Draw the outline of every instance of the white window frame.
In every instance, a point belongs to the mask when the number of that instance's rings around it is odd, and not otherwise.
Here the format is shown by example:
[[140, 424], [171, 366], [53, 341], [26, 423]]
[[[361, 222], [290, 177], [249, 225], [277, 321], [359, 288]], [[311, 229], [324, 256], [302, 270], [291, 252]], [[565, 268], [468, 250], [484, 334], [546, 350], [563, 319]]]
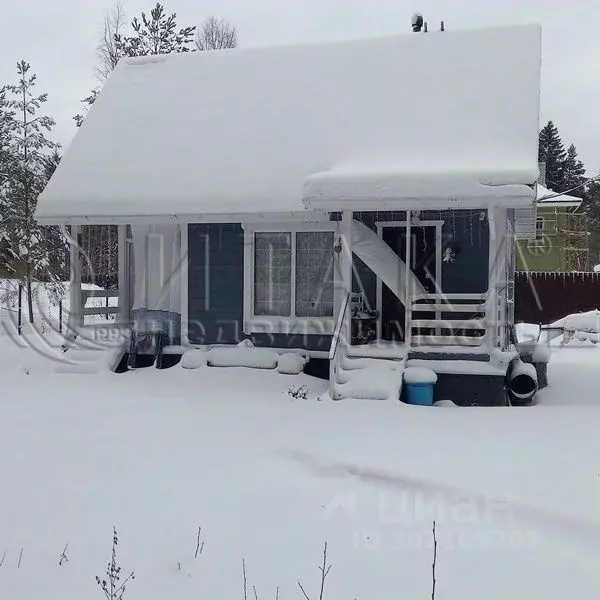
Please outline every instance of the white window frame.
[[545, 232], [546, 219], [542, 216], [537, 216], [536, 219], [536, 235], [541, 234]]
[[334, 308], [333, 315], [329, 317], [267, 316], [254, 314], [254, 242], [256, 233], [291, 233], [292, 262], [291, 283], [291, 307], [294, 312], [296, 304], [296, 233], [301, 232], [334, 232], [334, 246], [336, 242], [336, 233], [339, 234], [339, 224], [334, 221], [323, 222], [295, 223], [291, 222], [273, 223], [253, 223], [244, 225], [244, 334], [257, 333], [299, 335], [332, 335], [335, 328], [335, 317], [339, 301], [340, 275], [334, 263]]
[[[443, 273], [442, 260], [442, 231], [445, 220], [443, 219], [417, 221], [412, 227], [436, 227], [435, 239], [436, 247], [436, 262], [435, 277], [436, 291], [441, 292], [442, 288], [442, 277]], [[379, 315], [376, 323], [377, 329], [377, 339], [382, 340], [382, 334], [383, 282], [377, 275], [376, 282], [376, 309]], [[383, 230], [386, 228], [407, 228], [407, 223], [405, 219], [401, 221], [376, 221], [376, 227], [378, 236], [383, 240]], [[442, 318], [440, 313], [436, 313], [436, 319]]]

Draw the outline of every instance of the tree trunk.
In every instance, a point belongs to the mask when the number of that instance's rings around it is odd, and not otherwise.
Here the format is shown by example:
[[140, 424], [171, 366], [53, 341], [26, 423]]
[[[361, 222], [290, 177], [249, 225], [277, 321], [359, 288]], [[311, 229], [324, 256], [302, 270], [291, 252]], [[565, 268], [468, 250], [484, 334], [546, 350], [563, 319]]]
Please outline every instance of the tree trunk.
[[32, 324], [34, 323], [33, 307], [32, 281], [31, 276], [31, 266], [28, 260], [26, 264], [26, 288], [28, 308], [29, 323]]

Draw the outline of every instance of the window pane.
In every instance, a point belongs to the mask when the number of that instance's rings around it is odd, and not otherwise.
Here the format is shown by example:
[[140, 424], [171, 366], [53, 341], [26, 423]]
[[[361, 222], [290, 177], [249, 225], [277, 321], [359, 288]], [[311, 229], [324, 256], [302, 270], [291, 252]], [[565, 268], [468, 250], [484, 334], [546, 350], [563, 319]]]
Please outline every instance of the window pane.
[[291, 233], [256, 233], [254, 248], [254, 314], [261, 316], [291, 316]]
[[334, 285], [333, 250], [334, 236], [333, 232], [297, 232], [296, 237], [296, 317], [326, 317], [333, 316], [334, 310]]

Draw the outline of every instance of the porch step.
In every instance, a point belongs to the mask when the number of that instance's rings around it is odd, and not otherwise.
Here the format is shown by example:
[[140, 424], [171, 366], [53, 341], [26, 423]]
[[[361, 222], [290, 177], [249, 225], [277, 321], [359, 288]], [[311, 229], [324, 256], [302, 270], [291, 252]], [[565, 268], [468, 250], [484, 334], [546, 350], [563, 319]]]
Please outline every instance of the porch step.
[[347, 347], [346, 354], [347, 357], [362, 358], [369, 358], [395, 360], [401, 360], [405, 358], [408, 350], [404, 344], [380, 341], [368, 344], [354, 345]]
[[370, 358], [355, 359], [344, 357], [340, 368], [336, 372], [330, 394], [333, 399], [338, 400], [349, 398], [372, 400], [399, 400], [401, 392], [405, 360], [368, 359]]
[[437, 303], [435, 304], [413, 304], [412, 309], [412, 313], [427, 312], [437, 312], [448, 313], [452, 312], [463, 313], [486, 313], [486, 304], [453, 304]]
[[435, 319], [428, 320], [415, 320], [411, 321], [411, 328], [428, 328], [433, 329], [437, 328], [444, 329], [457, 329], [484, 330], [486, 327], [486, 321], [474, 319], [473, 320]]
[[412, 345], [417, 346], [471, 346], [475, 347], [483, 345], [485, 338], [484, 336], [475, 337], [455, 336], [426, 336], [416, 335], [411, 338]]
[[413, 297], [414, 302], [426, 300], [437, 300], [435, 299], [444, 300], [466, 300], [483, 301], [487, 298], [485, 293], [428, 293], [424, 294], [418, 294]]

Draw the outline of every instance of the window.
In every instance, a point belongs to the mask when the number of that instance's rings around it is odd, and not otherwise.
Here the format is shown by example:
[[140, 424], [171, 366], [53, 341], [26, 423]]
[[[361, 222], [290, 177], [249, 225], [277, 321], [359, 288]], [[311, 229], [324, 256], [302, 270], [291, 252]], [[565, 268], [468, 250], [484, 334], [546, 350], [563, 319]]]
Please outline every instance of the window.
[[254, 249], [254, 314], [258, 316], [272, 315], [277, 316], [291, 316], [291, 282], [292, 266], [291, 233], [276, 233], [266, 232], [255, 234]]
[[334, 310], [333, 232], [297, 232], [296, 237], [296, 301], [295, 314], [299, 317], [322, 317], [333, 316]]
[[538, 217], [536, 220], [536, 233], [540, 233], [544, 231], [544, 218], [542, 217]]
[[245, 289], [248, 300], [246, 318], [251, 321], [252, 331], [256, 326], [260, 329], [265, 320], [272, 323], [281, 323], [281, 330], [285, 329], [284, 323], [293, 320], [307, 320], [331, 319], [334, 315], [335, 280], [334, 265], [334, 231], [325, 229], [329, 224], [320, 226], [312, 224], [317, 230], [275, 231], [249, 231], [247, 250], [248, 267], [246, 280], [253, 290]]

